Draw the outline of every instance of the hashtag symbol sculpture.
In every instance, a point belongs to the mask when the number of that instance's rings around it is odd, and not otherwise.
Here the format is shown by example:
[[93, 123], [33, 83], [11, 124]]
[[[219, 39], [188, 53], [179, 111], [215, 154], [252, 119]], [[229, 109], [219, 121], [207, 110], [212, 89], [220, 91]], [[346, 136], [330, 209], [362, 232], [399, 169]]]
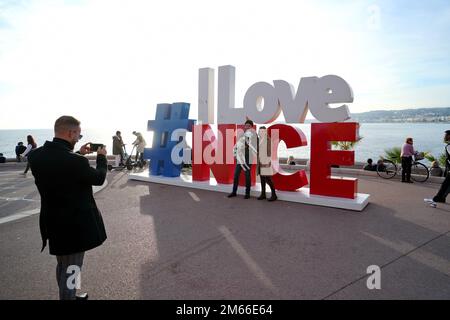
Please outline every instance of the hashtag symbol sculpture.
[[[144, 158], [150, 160], [150, 175], [162, 175], [166, 177], [176, 177], [180, 176], [182, 164], [174, 164], [171, 158], [172, 149], [180, 142], [178, 141], [171, 141], [172, 133], [177, 129], [186, 129], [187, 132], [192, 132], [192, 127], [195, 123], [195, 120], [189, 119], [190, 103], [174, 103], [172, 104], [158, 104], [156, 112], [155, 120], [148, 120], [148, 131], [153, 131], [153, 137], [152, 148], [146, 148], [144, 152]], [[184, 134], [183, 139], [186, 138]]]

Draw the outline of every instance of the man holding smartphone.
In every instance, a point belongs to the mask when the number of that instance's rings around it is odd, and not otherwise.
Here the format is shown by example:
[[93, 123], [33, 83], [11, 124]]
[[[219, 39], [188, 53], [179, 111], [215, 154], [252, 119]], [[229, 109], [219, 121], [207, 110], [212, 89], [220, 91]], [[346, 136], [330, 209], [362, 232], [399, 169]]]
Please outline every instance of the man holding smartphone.
[[107, 171], [106, 148], [97, 148], [97, 164], [96, 169], [91, 167], [88, 160], [84, 155], [91, 153], [90, 143], [83, 145], [77, 153], [73, 152], [75, 145], [81, 138], [80, 122], [72, 116], [63, 116], [56, 120], [54, 128], [55, 136], [53, 141], [48, 141], [30, 155], [29, 160], [31, 170], [41, 197], [40, 228], [43, 243], [41, 253], [49, 241], [49, 253], [56, 256], [57, 262], [56, 272], [59, 289], [59, 296], [61, 300], [87, 299], [87, 294], [80, 296], [75, 295], [79, 286], [74, 287], [71, 281], [75, 276], [79, 278], [85, 252], [101, 245], [107, 238], [103, 220], [94, 200], [92, 188], [93, 185], [100, 186], [104, 183]]

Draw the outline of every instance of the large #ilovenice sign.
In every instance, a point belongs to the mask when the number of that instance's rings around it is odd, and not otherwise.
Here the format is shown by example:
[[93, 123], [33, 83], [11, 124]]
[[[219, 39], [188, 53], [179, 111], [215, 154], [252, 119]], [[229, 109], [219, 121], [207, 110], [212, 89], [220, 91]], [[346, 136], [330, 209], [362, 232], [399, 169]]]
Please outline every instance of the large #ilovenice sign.
[[[276, 189], [280, 191], [278, 199], [361, 211], [368, 203], [369, 195], [358, 193], [358, 181], [354, 178], [331, 177], [331, 165], [354, 165], [354, 151], [331, 150], [331, 141], [358, 141], [359, 124], [354, 122], [343, 122], [350, 118], [349, 110], [346, 104], [331, 109], [330, 104], [353, 103], [353, 93], [346, 80], [334, 75], [301, 78], [297, 90], [289, 83], [283, 80], [274, 80], [273, 84], [265, 82], [257, 82], [248, 89], [245, 95], [242, 108], [235, 108], [235, 69], [232, 65], [219, 67], [218, 78], [217, 132], [212, 131], [211, 125], [215, 125], [214, 80], [214, 69], [204, 68], [199, 70], [198, 120], [189, 119], [190, 104], [186, 103], [158, 104], [155, 119], [148, 121], [148, 130], [154, 132], [152, 148], [145, 149], [144, 157], [150, 160], [149, 172], [129, 175], [131, 179], [225, 192], [230, 192], [236, 163], [233, 153], [233, 148], [237, 140], [243, 133], [243, 123], [248, 119], [266, 126], [272, 141], [271, 161], [274, 172], [273, 179]], [[304, 123], [308, 109], [319, 122], [311, 124], [310, 173], [309, 180], [304, 169], [289, 174], [282, 171], [279, 165], [277, 153], [279, 141], [283, 141], [288, 149], [307, 146], [308, 142], [303, 132], [292, 124]], [[182, 163], [192, 163], [192, 178], [181, 175]], [[251, 180], [253, 189], [256, 193], [260, 187], [256, 182], [256, 165], [251, 166]], [[187, 147], [186, 132], [192, 132], [192, 150]], [[286, 122], [268, 125], [276, 120], [282, 112]], [[242, 176], [239, 184], [244, 185], [244, 180]]]

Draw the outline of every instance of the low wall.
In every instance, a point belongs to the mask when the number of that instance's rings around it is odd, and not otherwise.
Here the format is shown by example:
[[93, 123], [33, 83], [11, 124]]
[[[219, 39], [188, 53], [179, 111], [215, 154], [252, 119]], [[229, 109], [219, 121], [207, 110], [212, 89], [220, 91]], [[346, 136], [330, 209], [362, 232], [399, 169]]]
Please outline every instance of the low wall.
[[[333, 174], [345, 176], [345, 175], [358, 176], [367, 176], [378, 177], [377, 172], [371, 171], [362, 170], [365, 164], [366, 163], [356, 162], [355, 165], [338, 168], [332, 168], [332, 172]], [[280, 158], [280, 166], [283, 170], [290, 171], [296, 171], [301, 169], [305, 169], [309, 173], [309, 165], [307, 165], [308, 159], [295, 159], [296, 165], [292, 165], [282, 164], [287, 162], [287, 158]], [[0, 165], [1, 168], [25, 168], [27, 162], [16, 162], [16, 158], [9, 158], [6, 163]], [[440, 184], [444, 181], [444, 177], [440, 177], [430, 176], [427, 182], [435, 183]], [[96, 156], [90, 155], [85, 157], [87, 157], [91, 165], [95, 165]], [[115, 161], [115, 157], [112, 155], [108, 155], [108, 164], [114, 165]], [[401, 178], [398, 174], [392, 180], [398, 180]]]
[[[19, 162], [14, 158], [7, 158], [5, 163], [0, 163], [0, 167], [3, 168], [16, 168], [18, 169], [25, 168], [27, 164], [27, 162]], [[115, 156], [111, 155], [108, 155], [107, 157], [108, 161], [108, 165], [109, 164], [115, 165]], [[89, 158], [88, 159], [91, 165], [96, 163], [96, 156], [92, 155], [90, 155], [85, 157]]]
[[[361, 167], [353, 168], [357, 166], [352, 166], [354, 167], [332, 168], [331, 172], [334, 174], [344, 176], [348, 175], [355, 176], [367, 176], [376, 177], [382, 179], [382, 178], [378, 176], [377, 172], [373, 171], [362, 170]], [[283, 170], [290, 171], [295, 171], [303, 169], [309, 172], [309, 166], [305, 165], [288, 165], [280, 164], [280, 166]], [[429, 176], [428, 182], [440, 184], [444, 181], [444, 177]], [[397, 174], [392, 180], [400, 180], [401, 176]]]

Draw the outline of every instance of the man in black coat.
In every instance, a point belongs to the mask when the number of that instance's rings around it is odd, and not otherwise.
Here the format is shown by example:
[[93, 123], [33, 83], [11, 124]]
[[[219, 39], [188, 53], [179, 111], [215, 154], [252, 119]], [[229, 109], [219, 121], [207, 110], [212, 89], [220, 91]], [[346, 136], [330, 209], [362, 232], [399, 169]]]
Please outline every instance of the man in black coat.
[[431, 206], [431, 207], [436, 208], [438, 203], [446, 203], [446, 199], [450, 191], [450, 170], [449, 172], [450, 164], [450, 130], [446, 130], [444, 137], [444, 143], [446, 143], [445, 151], [446, 157], [446, 163], [445, 178], [441, 185], [441, 186], [437, 194], [432, 198], [426, 198], [423, 200]]
[[235, 144], [236, 154], [236, 164], [233, 182], [233, 187], [232, 191], [228, 196], [228, 198], [236, 197], [239, 183], [240, 174], [242, 170], [244, 170], [246, 187], [244, 199], [250, 199], [251, 183], [251, 170], [253, 162], [251, 161], [250, 154], [250, 146], [256, 155], [256, 134], [253, 134], [252, 132], [254, 124], [252, 120], [247, 120], [244, 125], [244, 136], [239, 138], [244, 140], [244, 157], [239, 156], [239, 141]]
[[25, 152], [26, 148], [23, 144], [23, 142], [18, 142], [18, 144], [15, 148], [15, 150], [16, 158], [17, 162], [22, 162], [20, 155]]
[[[57, 278], [60, 295], [60, 299], [77, 299], [82, 297], [76, 297], [76, 289], [79, 289], [79, 278], [84, 256], [84, 252], [99, 246], [106, 240], [107, 236], [101, 215], [96, 205], [93, 195], [92, 185], [102, 186], [106, 178], [107, 168], [106, 150], [102, 148], [97, 150], [97, 169], [92, 168], [84, 155], [92, 152], [87, 144], [83, 145], [78, 153], [73, 152], [75, 145], [81, 138], [80, 121], [70, 116], [64, 116], [56, 120], [54, 129], [55, 133], [55, 138], [34, 151], [29, 157], [30, 167], [41, 197], [40, 228], [43, 243], [41, 252], [45, 249], [48, 240], [50, 254], [57, 256]], [[87, 299], [86, 294], [83, 298]]]

